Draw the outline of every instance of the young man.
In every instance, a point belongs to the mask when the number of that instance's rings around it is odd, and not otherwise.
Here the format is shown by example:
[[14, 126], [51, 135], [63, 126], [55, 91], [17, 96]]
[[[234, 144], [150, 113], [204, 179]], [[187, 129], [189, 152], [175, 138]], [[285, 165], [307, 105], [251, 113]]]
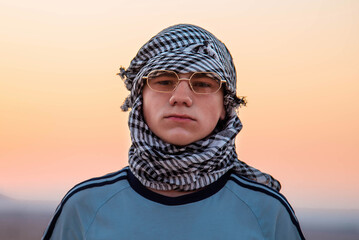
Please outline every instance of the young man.
[[278, 181], [237, 159], [234, 140], [242, 126], [235, 109], [246, 101], [236, 96], [236, 74], [231, 55], [223, 43], [207, 31], [197, 26], [181, 24], [170, 27], [157, 34], [141, 48], [126, 70], [122, 68], [119, 74], [125, 81], [126, 86], [131, 92], [130, 96], [124, 101], [123, 110], [131, 109], [129, 117], [132, 145], [129, 151], [129, 166], [117, 172], [89, 180], [79, 184], [69, 191], [60, 204], [42, 239], [85, 239], [89, 240], [104, 239], [233, 239], [304, 239], [299, 224], [291, 207], [284, 197], [279, 193], [280, 185]]

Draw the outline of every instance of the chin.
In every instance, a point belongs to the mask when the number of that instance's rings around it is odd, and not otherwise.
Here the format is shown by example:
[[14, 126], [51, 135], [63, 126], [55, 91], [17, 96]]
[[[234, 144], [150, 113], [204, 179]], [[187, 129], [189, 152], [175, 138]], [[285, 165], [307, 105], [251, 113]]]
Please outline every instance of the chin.
[[202, 134], [198, 134], [194, 135], [192, 131], [186, 130], [188, 131], [178, 131], [178, 129], [175, 131], [170, 131], [165, 134], [155, 134], [159, 137], [164, 141], [171, 144], [179, 146], [185, 146], [197, 141], [207, 136], [208, 135]]
[[163, 138], [161, 139], [168, 143], [179, 146], [185, 146], [197, 141], [203, 138], [186, 137], [188, 136], [178, 135], [174, 135], [176, 136], [171, 135], [173, 136], [167, 138]]
[[180, 134], [174, 134], [172, 135], [167, 137], [165, 136], [161, 138], [164, 141], [171, 144], [179, 146], [184, 146], [190, 144], [195, 141], [197, 140], [190, 138], [189, 138]]
[[178, 141], [178, 139], [172, 141], [170, 140], [164, 140], [164, 141], [169, 143], [173, 145], [181, 146], [185, 146], [190, 144], [194, 142], [195, 141], [186, 141], [184, 140]]

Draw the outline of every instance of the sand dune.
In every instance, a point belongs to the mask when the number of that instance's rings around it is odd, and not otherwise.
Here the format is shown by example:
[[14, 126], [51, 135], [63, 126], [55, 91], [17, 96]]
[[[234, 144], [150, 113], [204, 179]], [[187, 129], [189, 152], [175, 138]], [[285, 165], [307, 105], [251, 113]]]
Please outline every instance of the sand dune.
[[37, 240], [41, 239], [41, 237], [47, 225], [51, 218], [57, 204], [53, 202], [41, 201], [26, 201], [16, 200], [6, 196], [0, 194], [0, 240]]

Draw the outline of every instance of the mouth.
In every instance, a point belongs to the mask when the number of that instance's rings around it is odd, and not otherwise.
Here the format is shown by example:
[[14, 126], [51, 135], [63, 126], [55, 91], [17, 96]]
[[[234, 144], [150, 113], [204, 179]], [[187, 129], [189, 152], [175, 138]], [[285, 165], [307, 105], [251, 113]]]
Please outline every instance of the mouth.
[[192, 117], [188, 115], [184, 114], [172, 114], [165, 116], [165, 120], [166, 119], [177, 121], [183, 122], [190, 121], [194, 121], [196, 120]]

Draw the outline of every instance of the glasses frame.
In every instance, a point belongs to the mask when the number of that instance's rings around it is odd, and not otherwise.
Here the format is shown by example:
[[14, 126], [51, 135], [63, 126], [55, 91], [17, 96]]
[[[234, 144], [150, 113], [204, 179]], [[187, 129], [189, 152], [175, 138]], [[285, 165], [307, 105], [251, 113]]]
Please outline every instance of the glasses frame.
[[[226, 80], [222, 80], [218, 74], [213, 72], [193, 72], [189, 78], [180, 78], [176, 72], [171, 70], [155, 69], [157, 70], [153, 70], [148, 73], [147, 76], [144, 76], [141, 78], [146, 79], [147, 86], [152, 90], [156, 92], [166, 93], [170, 93], [174, 92], [177, 88], [181, 80], [182, 81], [188, 81], [189, 83], [189, 85], [193, 93], [203, 95], [213, 94], [217, 93], [222, 87], [222, 83], [226, 83], [227, 82]], [[205, 73], [214, 74], [218, 76], [220, 80], [220, 84], [218, 89], [214, 92], [208, 93], [199, 93], [194, 90], [191, 83], [191, 80], [194, 75], [199, 73]], [[173, 73], [175, 74], [178, 80], [176, 85], [172, 91], [161, 91], [153, 89], [150, 85], [148, 80], [148, 76], [152, 73], [157, 71], [163, 71]]]

